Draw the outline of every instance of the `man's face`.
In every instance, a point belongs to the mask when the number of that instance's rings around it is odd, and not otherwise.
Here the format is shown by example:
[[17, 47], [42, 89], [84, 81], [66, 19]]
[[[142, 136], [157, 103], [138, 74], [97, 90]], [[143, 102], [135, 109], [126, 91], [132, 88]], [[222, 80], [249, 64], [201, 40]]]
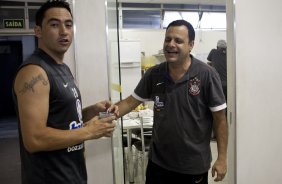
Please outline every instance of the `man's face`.
[[163, 46], [163, 50], [167, 61], [170, 62], [181, 62], [181, 63], [187, 60], [192, 49], [194, 45], [194, 40], [189, 43], [188, 32], [186, 26], [170, 26], [166, 32]]
[[45, 12], [45, 15], [43, 19], [42, 26], [36, 26], [35, 29], [35, 33], [39, 40], [39, 47], [46, 51], [47, 53], [58, 56], [62, 56], [67, 50], [72, 42], [73, 34], [73, 22], [71, 14], [64, 8], [51, 8]]

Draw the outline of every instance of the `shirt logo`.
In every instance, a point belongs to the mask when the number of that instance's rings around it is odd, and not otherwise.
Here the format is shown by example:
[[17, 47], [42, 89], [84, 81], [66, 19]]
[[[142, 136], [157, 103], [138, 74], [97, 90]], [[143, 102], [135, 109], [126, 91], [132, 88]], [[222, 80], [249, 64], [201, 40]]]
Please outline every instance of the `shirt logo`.
[[165, 82], [160, 82], [155, 85], [158, 86], [164, 83]]
[[155, 98], [154, 105], [156, 110], [159, 111], [164, 108], [164, 102], [161, 102], [159, 96], [155, 96]]
[[197, 184], [201, 182], [202, 182], [203, 178], [202, 176], [199, 180], [195, 180], [195, 184]]
[[74, 121], [69, 124], [69, 129], [72, 130], [76, 129], [81, 128], [83, 127], [83, 123], [81, 122], [77, 123], [79, 122]]
[[193, 78], [188, 81], [188, 88], [189, 94], [193, 95], [194, 96], [198, 95], [200, 92], [200, 87], [201, 81], [196, 77]]
[[67, 88], [68, 84], [68, 83], [62, 85], [66, 88]]

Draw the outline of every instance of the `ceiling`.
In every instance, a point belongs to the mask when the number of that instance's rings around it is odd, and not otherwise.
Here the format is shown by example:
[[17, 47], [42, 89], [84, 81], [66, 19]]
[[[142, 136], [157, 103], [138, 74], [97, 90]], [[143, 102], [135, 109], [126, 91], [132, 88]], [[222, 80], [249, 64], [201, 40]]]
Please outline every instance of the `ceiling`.
[[224, 5], [226, 4], [226, 0], [118, 0], [118, 2], [122, 2], [137, 3], [162, 3], [179, 4], [200, 4], [217, 5]]

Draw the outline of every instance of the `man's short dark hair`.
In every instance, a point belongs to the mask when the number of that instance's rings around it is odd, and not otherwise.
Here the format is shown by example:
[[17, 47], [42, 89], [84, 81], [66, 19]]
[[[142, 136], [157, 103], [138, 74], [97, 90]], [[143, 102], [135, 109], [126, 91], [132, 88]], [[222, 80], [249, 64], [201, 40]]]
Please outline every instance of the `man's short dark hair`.
[[51, 8], [64, 8], [68, 10], [70, 13], [72, 17], [72, 13], [70, 8], [69, 3], [64, 0], [49, 0], [43, 4], [38, 10], [36, 13], [36, 18], [35, 16], [36, 21], [36, 25], [38, 26], [42, 26], [43, 19], [45, 15], [45, 12]]
[[194, 41], [195, 39], [195, 31], [192, 25], [188, 22], [184, 20], [176, 20], [172, 22], [167, 26], [166, 31], [167, 31], [169, 27], [174, 26], [186, 26], [187, 30], [188, 30], [188, 34], [189, 42]]

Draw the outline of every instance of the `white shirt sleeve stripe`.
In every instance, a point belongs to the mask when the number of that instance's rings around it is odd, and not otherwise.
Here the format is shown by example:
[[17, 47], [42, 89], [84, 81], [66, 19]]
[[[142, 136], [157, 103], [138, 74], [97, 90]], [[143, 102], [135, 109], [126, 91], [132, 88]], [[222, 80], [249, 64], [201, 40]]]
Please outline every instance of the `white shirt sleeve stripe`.
[[227, 104], [225, 103], [219, 106], [214, 107], [210, 107], [210, 110], [213, 112], [219, 111], [225, 109], [227, 106]]
[[143, 102], [150, 101], [152, 100], [150, 99], [144, 99], [140, 97], [134, 92], [133, 91], [132, 95], [134, 98], [138, 100]]

